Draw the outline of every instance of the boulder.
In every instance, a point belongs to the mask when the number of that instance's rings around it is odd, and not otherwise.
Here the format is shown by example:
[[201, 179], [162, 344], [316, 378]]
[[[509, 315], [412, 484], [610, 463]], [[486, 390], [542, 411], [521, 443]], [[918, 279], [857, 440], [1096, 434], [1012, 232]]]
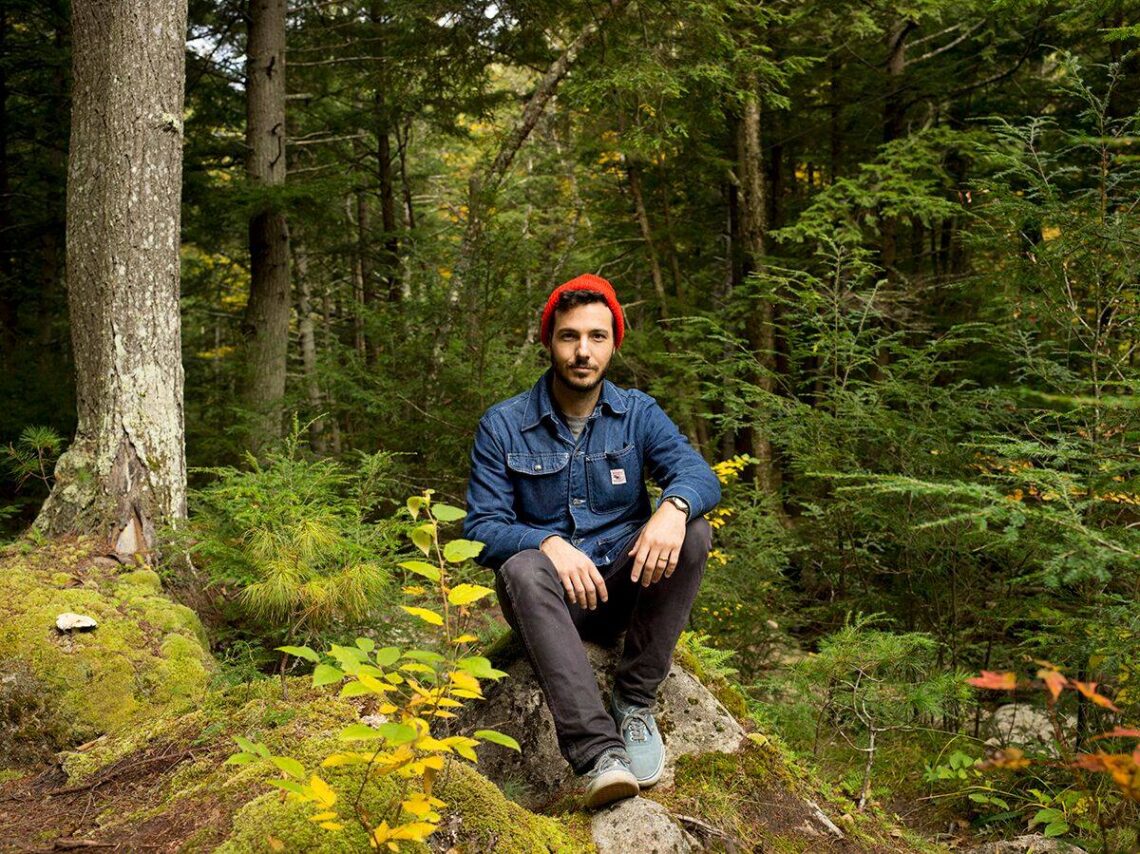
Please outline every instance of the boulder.
[[[521, 658], [503, 666], [509, 676], [488, 689], [485, 702], [468, 707], [462, 719], [465, 729], [492, 728], [514, 737], [522, 747], [521, 753], [489, 746], [480, 750], [479, 771], [511, 793], [518, 802], [532, 809], [541, 808], [563, 793], [576, 788], [574, 773], [558, 751], [554, 723], [528, 660]], [[715, 752], [733, 753], [740, 749], [745, 737], [744, 730], [713, 694], [675, 663], [659, 690], [655, 715], [666, 746], [666, 767], [658, 786], [665, 788], [672, 784], [677, 760], [683, 756], [696, 756]], [[586, 650], [597, 675], [603, 697], [608, 697], [614, 669], [618, 660], [620, 647], [609, 649], [587, 643]]]
[[[1009, 746], [1028, 747], [1043, 750], [1051, 755], [1056, 755], [1055, 733], [1049, 715], [1039, 707], [1026, 703], [1010, 703], [997, 708], [985, 721], [986, 746], [998, 748]], [[1071, 733], [1075, 728], [1075, 719], [1069, 715], [1062, 715], [1060, 724], [1064, 730]]]
[[991, 842], [967, 850], [972, 854], [1084, 854], [1084, 850], [1070, 843], [1055, 839], [1051, 839], [1039, 834], [1022, 835], [1014, 839]]
[[700, 843], [684, 830], [664, 806], [654, 801], [640, 797], [625, 800], [595, 813], [591, 822], [592, 838], [599, 854], [625, 854], [635, 850], [647, 854], [682, 854], [702, 850]]
[[[20, 762], [13, 745], [29, 754], [28, 738], [44, 741], [43, 750], [57, 750], [126, 728], [167, 708], [188, 707], [203, 695], [215, 666], [208, 650], [203, 626], [194, 612], [163, 595], [159, 575], [149, 568], [106, 567], [95, 563], [96, 544], [86, 540], [61, 540], [31, 550], [19, 544], [0, 550], [0, 684], [0, 721], [4, 721], [0, 750], [0, 764]], [[33, 693], [38, 697], [34, 710], [26, 700]]]

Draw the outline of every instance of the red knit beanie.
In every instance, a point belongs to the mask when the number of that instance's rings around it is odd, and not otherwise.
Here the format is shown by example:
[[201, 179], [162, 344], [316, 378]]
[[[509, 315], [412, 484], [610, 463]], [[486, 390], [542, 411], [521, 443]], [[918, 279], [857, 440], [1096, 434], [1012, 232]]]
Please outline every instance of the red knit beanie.
[[615, 349], [619, 348], [624, 336], [625, 328], [622, 310], [613, 287], [606, 279], [588, 273], [579, 276], [556, 287], [550, 295], [543, 311], [541, 322], [541, 341], [545, 346], [550, 347], [553, 332], [555, 308], [561, 294], [571, 291], [589, 291], [598, 293], [603, 297], [614, 318]]

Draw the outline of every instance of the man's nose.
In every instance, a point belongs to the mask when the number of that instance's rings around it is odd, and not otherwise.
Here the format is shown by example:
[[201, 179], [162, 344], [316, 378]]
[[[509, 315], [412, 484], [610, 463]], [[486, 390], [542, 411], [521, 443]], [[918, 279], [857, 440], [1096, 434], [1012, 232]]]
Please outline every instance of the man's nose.
[[583, 336], [578, 339], [576, 350], [576, 355], [580, 357], [589, 357], [588, 337]]

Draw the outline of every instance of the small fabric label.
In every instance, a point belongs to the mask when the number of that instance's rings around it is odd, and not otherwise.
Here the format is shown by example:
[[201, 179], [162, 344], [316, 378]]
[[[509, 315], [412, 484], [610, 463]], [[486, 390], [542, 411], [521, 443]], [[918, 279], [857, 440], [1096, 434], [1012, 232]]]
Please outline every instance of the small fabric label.
[[611, 481], [611, 485], [621, 485], [626, 483], [626, 474], [624, 469], [610, 469]]

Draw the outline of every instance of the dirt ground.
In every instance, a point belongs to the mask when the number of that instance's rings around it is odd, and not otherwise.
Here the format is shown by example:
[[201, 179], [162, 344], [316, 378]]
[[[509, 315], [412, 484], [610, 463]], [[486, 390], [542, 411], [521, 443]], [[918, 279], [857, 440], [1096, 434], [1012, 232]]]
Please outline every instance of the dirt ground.
[[[167, 743], [153, 745], [105, 768], [80, 785], [68, 786], [65, 774], [58, 766], [0, 785], [0, 852], [47, 852], [93, 850], [144, 852], [175, 852], [193, 836], [207, 848], [212, 837], [220, 841], [232, 810], [223, 800], [185, 803], [176, 810], [158, 810], [166, 780], [179, 765], [198, 756], [195, 750]], [[146, 812], [157, 813], [148, 819]], [[120, 821], [130, 815], [132, 821]]]

